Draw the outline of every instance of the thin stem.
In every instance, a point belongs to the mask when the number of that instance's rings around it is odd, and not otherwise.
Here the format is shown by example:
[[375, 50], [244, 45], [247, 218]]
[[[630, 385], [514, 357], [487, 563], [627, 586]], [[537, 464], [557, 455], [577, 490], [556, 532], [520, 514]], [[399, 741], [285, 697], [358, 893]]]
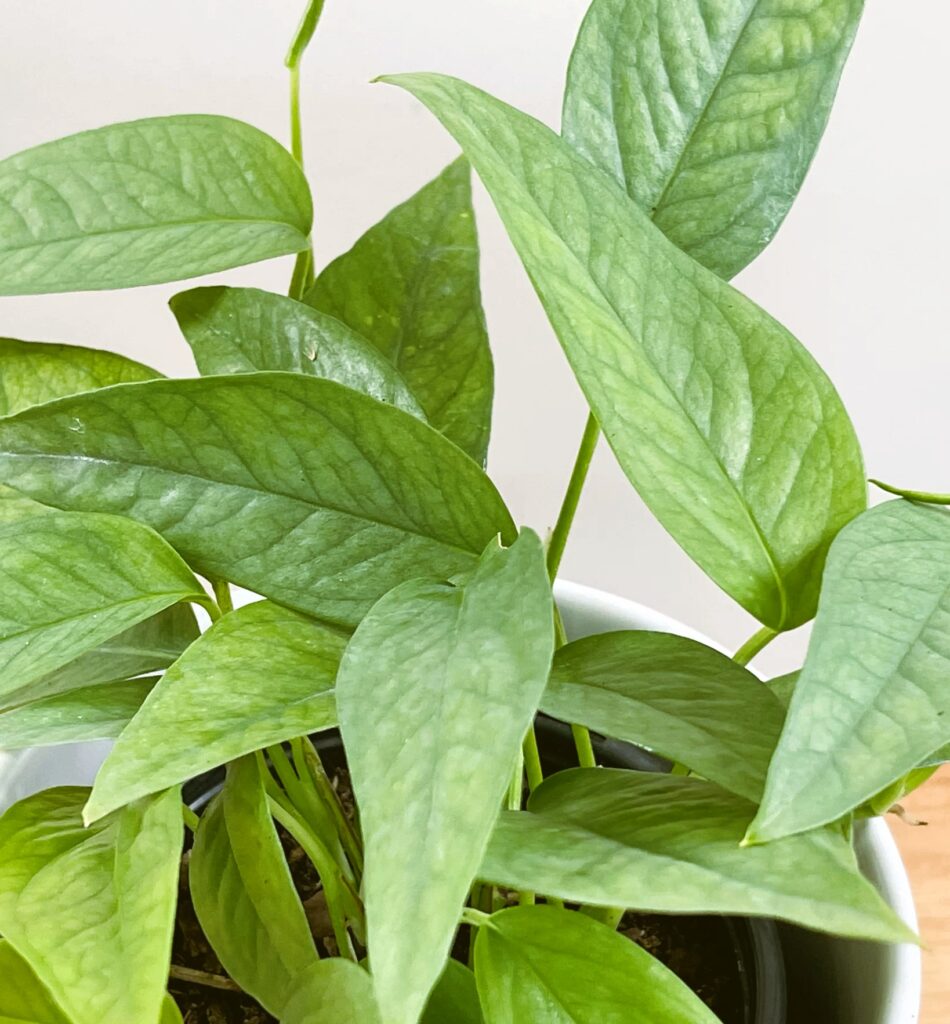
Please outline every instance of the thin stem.
[[290, 116], [291, 152], [294, 158], [302, 168], [304, 164], [302, 124], [301, 115], [300, 87], [301, 83], [299, 63], [290, 68]]
[[523, 743], [523, 749], [525, 768], [529, 793], [533, 793], [543, 781], [543, 775], [536, 735], [533, 726], [530, 726]]
[[547, 554], [547, 564], [549, 576], [553, 581], [558, 572], [583, 489], [600, 432], [599, 425], [594, 415], [590, 412], [569, 482], [556, 523], [549, 542]]
[[314, 34], [320, 19], [324, 6], [324, 0], [308, 0], [308, 3], [294, 36], [285, 58], [285, 66], [291, 69], [298, 66]]
[[518, 754], [516, 766], [512, 776], [507, 795], [506, 806], [507, 810], [520, 810], [522, 803], [524, 780], [524, 755], [522, 749]]
[[588, 729], [572, 723], [571, 728], [572, 734], [577, 752], [580, 766], [586, 768], [593, 768], [597, 766], [597, 763], [592, 744], [590, 733]]
[[319, 794], [324, 805], [329, 808], [336, 822], [337, 829], [350, 862], [355, 869], [358, 877], [362, 876], [363, 864], [363, 851], [361, 838], [353, 823], [347, 815], [339, 796], [323, 765], [318, 752], [309, 739], [303, 739], [302, 744], [302, 754], [307, 777]]
[[490, 915], [471, 907], [465, 907], [462, 912], [461, 919], [462, 923], [475, 927], [480, 927], [490, 922]]
[[890, 485], [876, 479], [871, 478], [869, 482], [884, 491], [915, 502], [942, 505], [950, 505], [950, 494], [946, 494], [905, 489]]
[[733, 656], [733, 661], [742, 666], [746, 665], [772, 641], [779, 633], [769, 627], [763, 626], [740, 647]]
[[182, 804], [182, 814], [184, 822], [187, 828], [193, 833], [197, 831], [200, 821], [198, 816], [187, 804]]
[[233, 602], [229, 585], [226, 581], [220, 580], [212, 580], [212, 586], [216, 602], [221, 612], [225, 614], [234, 610]]
[[170, 978], [183, 982], [200, 985], [223, 991], [242, 993], [242, 988], [229, 978], [194, 969], [172, 964], [169, 971]]

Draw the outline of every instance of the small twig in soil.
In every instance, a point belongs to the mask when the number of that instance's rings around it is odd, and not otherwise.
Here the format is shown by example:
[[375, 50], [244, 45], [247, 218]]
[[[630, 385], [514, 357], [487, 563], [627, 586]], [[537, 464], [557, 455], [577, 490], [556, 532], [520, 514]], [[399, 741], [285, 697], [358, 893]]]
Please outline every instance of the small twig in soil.
[[224, 991], [243, 993], [242, 988], [229, 978], [199, 970], [172, 964], [170, 970], [170, 978], [183, 982], [196, 984]]

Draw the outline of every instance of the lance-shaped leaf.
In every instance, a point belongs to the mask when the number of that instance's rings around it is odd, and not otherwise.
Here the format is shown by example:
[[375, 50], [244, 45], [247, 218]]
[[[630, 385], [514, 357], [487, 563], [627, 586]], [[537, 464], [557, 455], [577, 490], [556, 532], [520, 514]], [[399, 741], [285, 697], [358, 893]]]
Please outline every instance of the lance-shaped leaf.
[[205, 576], [231, 581], [319, 617], [348, 626], [355, 625], [376, 599], [399, 583], [427, 572], [444, 579], [471, 567], [486, 544], [499, 532], [510, 541], [515, 529], [500, 496], [483, 472], [439, 433], [412, 416], [332, 382], [296, 374], [275, 372], [124, 385], [57, 401], [0, 421], [0, 472], [10, 485], [38, 500], [76, 509], [119, 512], [154, 526]]
[[674, 243], [726, 279], [739, 272], [767, 245], [783, 220], [800, 187], [822, 135], [863, 8], [863, 0], [823, 0], [791, 4], [778, 0], [683, 0], [659, 4], [652, 0], [594, 0], [580, 31], [569, 68], [564, 109], [564, 136], [587, 157], [617, 179]]
[[243, 122], [211, 115], [179, 115], [112, 125], [41, 145], [0, 161], [0, 294], [9, 295], [118, 288], [176, 280], [304, 250], [313, 217], [309, 188], [297, 163], [275, 140]]
[[167, 788], [257, 749], [336, 725], [334, 682], [346, 637], [338, 631], [269, 602], [258, 602], [227, 614], [199, 638], [165, 674], [121, 736], [99, 772], [86, 813], [86, 821], [93, 821], [132, 799]]
[[338, 958], [319, 961], [299, 976], [280, 1020], [280, 1024], [383, 1024], [375, 1001], [371, 979], [366, 970], [350, 961]]
[[80, 688], [38, 699], [0, 712], [0, 749], [19, 749], [93, 740], [117, 738], [135, 714], [157, 681], [153, 676]]
[[205, 375], [275, 370], [297, 372], [330, 379], [422, 417], [421, 408], [395, 366], [370, 342], [339, 320], [285, 296], [256, 289], [217, 286], [192, 289], [174, 296], [169, 305], [193, 351], [200, 372]]
[[73, 788], [48, 790], [14, 805], [0, 820], [0, 931], [35, 972], [72, 1024], [122, 1024], [156, 1022], [162, 1011], [169, 966], [183, 836], [180, 795], [177, 789], [131, 805], [90, 829], [82, 827], [81, 809], [89, 790]]
[[65, 396], [115, 384], [152, 379], [162, 376], [158, 372], [125, 357], [110, 352], [63, 344], [19, 341], [0, 337], [0, 415], [10, 415], [30, 406], [44, 403]]
[[419, 1024], [484, 1024], [474, 974], [458, 960], [451, 959], [446, 963], [443, 973], [433, 989]]
[[820, 606], [806, 661], [796, 685], [787, 721], [770, 769], [761, 809], [749, 832], [750, 841], [765, 841], [835, 820], [916, 767], [950, 738], [950, 513], [940, 508], [896, 500], [872, 509], [847, 528], [835, 542], [827, 565]]
[[26, 962], [16, 952], [9, 942], [0, 939], [0, 1024], [71, 1024]]
[[584, 392], [623, 469], [655, 515], [687, 552], [723, 589], [771, 628], [787, 630], [813, 616], [827, 547], [838, 530], [865, 507], [866, 493], [860, 450], [847, 414], [827, 377], [793, 336], [754, 304], [674, 246], [613, 181], [542, 124], [464, 83], [432, 74], [391, 78], [427, 104], [460, 142], [487, 187], [549, 315]]
[[341, 663], [338, 684], [340, 723], [365, 843], [364, 895], [371, 962], [377, 998], [388, 1024], [415, 1024], [445, 964], [460, 914], [491, 833], [525, 733], [534, 715], [549, 672], [553, 648], [553, 608], [541, 544], [535, 534], [524, 531], [510, 550], [490, 545], [473, 574], [458, 586], [420, 581], [406, 583], [379, 601], [354, 634]]
[[398, 369], [421, 404], [430, 422], [480, 463], [484, 462], [489, 437], [493, 388], [493, 368], [480, 296], [478, 243], [471, 200], [470, 169], [463, 160], [459, 160], [362, 236], [351, 250], [334, 261], [320, 274], [304, 301], [349, 325], [370, 341]]
[[831, 933], [890, 942], [914, 940], [914, 936], [861, 875], [849, 841], [833, 830], [820, 830], [764, 846], [741, 849], [740, 842], [756, 805], [699, 779], [612, 769], [577, 769], [551, 776], [531, 797], [528, 812], [503, 812], [479, 874], [484, 880], [518, 889], [541, 891], [567, 900], [606, 906], [626, 906], [663, 913], [719, 913], [774, 917]]
[[547, 906], [513, 907], [495, 914], [479, 928], [475, 949], [475, 971], [486, 1024], [641, 1024], [719, 1024], [719, 1019], [674, 973], [630, 939], [582, 914]]
[[258, 762], [252, 755], [230, 764], [224, 788], [201, 817], [189, 866], [189, 887], [200, 925], [228, 974], [275, 1017], [281, 1015], [295, 977], [317, 960], [309, 925], [291, 876], [286, 858], [271, 817]]
[[180, 601], [205, 602], [209, 599], [190, 570], [170, 546], [149, 528], [116, 516], [57, 512], [12, 520], [0, 526], [0, 578], [0, 694], [12, 693], [39, 679], [130, 626]]
[[782, 729], [784, 712], [779, 702], [759, 680], [726, 656], [696, 641], [669, 634], [641, 631], [621, 631], [584, 638], [559, 649], [542, 703], [542, 709], [555, 717], [645, 747], [682, 764], [733, 793], [757, 802], [761, 795], [770, 759]]

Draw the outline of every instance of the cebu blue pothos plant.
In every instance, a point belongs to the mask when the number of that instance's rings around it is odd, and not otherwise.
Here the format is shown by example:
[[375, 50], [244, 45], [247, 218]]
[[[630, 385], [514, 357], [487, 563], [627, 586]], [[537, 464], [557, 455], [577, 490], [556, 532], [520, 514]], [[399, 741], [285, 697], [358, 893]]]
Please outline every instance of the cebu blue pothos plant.
[[[289, 297], [248, 288], [202, 287], [175, 295], [170, 304], [203, 376], [175, 381], [119, 356], [61, 344], [0, 341], [0, 748], [115, 737], [93, 789], [57, 788], [18, 802], [0, 822], [0, 1018], [48, 1024], [170, 1024], [183, 1018], [167, 991], [184, 843], [195, 914], [228, 979], [283, 1024], [326, 1022], [714, 1022], [715, 1016], [674, 974], [615, 929], [623, 909], [770, 916], [835, 933], [889, 942], [913, 938], [858, 871], [850, 840], [853, 818], [882, 810], [933, 770], [950, 738], [950, 517], [918, 493], [869, 509], [860, 445], [836, 390], [796, 337], [726, 282], [764, 249], [785, 216], [816, 149], [861, 12], [862, 0], [594, 0], [570, 62], [561, 134], [464, 82], [430, 73], [387, 78], [428, 106], [464, 150], [460, 158], [315, 277], [310, 252], [311, 198], [301, 167], [299, 66], [323, 5], [311, 3], [291, 50], [293, 153], [249, 125], [213, 115], [176, 116], [108, 126], [40, 146], [0, 162], [0, 293], [7, 295], [152, 285], [296, 252]], [[469, 164], [491, 195], [591, 408], [558, 523], [548, 543], [515, 524], [486, 472], [493, 369], [480, 302]], [[551, 589], [599, 433], [653, 513], [703, 570], [763, 625], [733, 658], [674, 635], [622, 631], [566, 644]], [[743, 665], [774, 636], [807, 622], [818, 615], [802, 673], [764, 686]], [[676, 764], [669, 775], [597, 767], [589, 730], [654, 750]], [[543, 778], [533, 723], [539, 710], [572, 725], [579, 767]], [[328, 936], [318, 950], [285, 851], [319, 878]], [[355, 807], [328, 776], [311, 735], [341, 730]], [[226, 764], [224, 787], [200, 813], [182, 802], [183, 782]], [[230, 583], [264, 597], [235, 611]], [[212, 620], [200, 634], [192, 605]]]

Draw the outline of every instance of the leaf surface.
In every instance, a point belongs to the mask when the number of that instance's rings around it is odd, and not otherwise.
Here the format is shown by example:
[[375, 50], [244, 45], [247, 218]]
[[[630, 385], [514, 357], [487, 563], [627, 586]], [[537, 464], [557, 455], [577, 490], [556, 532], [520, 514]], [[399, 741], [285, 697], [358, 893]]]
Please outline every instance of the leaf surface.
[[329, 381], [288, 373], [275, 372], [123, 385], [33, 408], [0, 422], [0, 472], [8, 483], [34, 499], [82, 510], [112, 511], [146, 522], [165, 536], [200, 573], [228, 581], [343, 626], [354, 626], [377, 598], [401, 582], [427, 572], [443, 579], [470, 568], [486, 544], [500, 532], [510, 542], [515, 528], [499, 495], [483, 472], [436, 431], [408, 414]]
[[463, 82], [441, 76], [420, 74], [390, 78], [426, 104], [460, 143], [488, 189], [538, 293], [590, 405], [626, 475], [658, 519], [687, 552], [726, 592], [772, 629], [789, 629], [814, 615], [826, 550], [837, 531], [867, 505], [861, 453], [847, 414], [827, 377], [792, 335], [757, 306], [674, 246], [614, 181], [542, 124]]
[[592, 636], [569, 644], [557, 652], [552, 673], [542, 701], [542, 709], [553, 716], [647, 748], [684, 765], [731, 792], [757, 802], [761, 796], [768, 765], [782, 728], [785, 713], [780, 704], [757, 678], [724, 655], [696, 641], [670, 634], [641, 631], [623, 631]]
[[484, 1024], [474, 974], [460, 962], [454, 959], [449, 959], [428, 1000], [419, 1024]]
[[532, 532], [523, 532], [510, 550], [490, 545], [473, 574], [458, 586], [422, 581], [408, 582], [381, 599], [357, 629], [341, 662], [337, 695], [341, 728], [365, 843], [364, 900], [376, 997], [388, 1024], [414, 1024], [443, 969], [462, 910], [511, 777], [525, 732], [533, 718], [549, 672], [553, 648], [553, 607], [541, 543]]
[[798, 192], [824, 130], [863, 8], [863, 0], [690, 0], [666, 4], [648, 0], [595, 0], [584, 22], [571, 59], [564, 104], [564, 135], [581, 153], [616, 179], [676, 245], [727, 280], [743, 269], [770, 242]]
[[[72, 1024], [125, 1024], [158, 1020], [165, 1000], [183, 837], [180, 793], [173, 789], [152, 799], [136, 802], [88, 830], [82, 826], [81, 809], [88, 791], [77, 787], [48, 790], [17, 803], [0, 820], [0, 931], [35, 972]], [[68, 908], [68, 912], [53, 913], [56, 908]]]
[[677, 976], [630, 939], [580, 913], [541, 905], [510, 908], [495, 914], [478, 931], [475, 949], [475, 968], [486, 1024], [641, 1024], [719, 1024], [719, 1020]]
[[11, 295], [118, 288], [176, 280], [304, 250], [313, 217], [309, 188], [297, 163], [275, 140], [243, 122], [211, 115], [178, 115], [111, 125], [37, 146], [0, 162], [0, 294]]
[[2, 982], [0, 989], [0, 1024], [70, 1024], [30, 967], [16, 952], [9, 942], [0, 939], [0, 978]]
[[347, 960], [334, 958], [320, 961], [298, 976], [295, 988], [280, 1020], [280, 1024], [383, 1024], [376, 1005], [370, 976], [364, 969]]
[[192, 289], [174, 296], [169, 305], [193, 351], [199, 370], [204, 375], [242, 373], [272, 370], [296, 372], [333, 380], [424, 418], [419, 405], [394, 365], [362, 336], [337, 319], [287, 297], [256, 289], [215, 286]]
[[834, 543], [827, 567], [819, 610], [806, 660], [794, 690], [786, 724], [771, 766], [762, 807], [749, 832], [752, 842], [772, 839], [834, 821], [911, 771], [950, 738], [950, 512], [936, 507], [895, 500], [873, 508], [848, 527]]
[[372, 342], [405, 379], [432, 424], [480, 463], [484, 463], [489, 438], [493, 387], [493, 370], [480, 294], [478, 243], [471, 200], [470, 169], [464, 160], [456, 160], [444, 172], [364, 234], [350, 251], [333, 261], [317, 278], [304, 301], [349, 325]]
[[611, 769], [576, 769], [554, 775], [533, 793], [528, 812], [503, 812], [493, 836], [479, 877], [512, 888], [543, 892], [573, 902], [630, 907], [661, 913], [719, 913], [780, 918], [821, 931], [888, 942], [915, 940], [913, 936], [860, 873], [850, 843], [832, 830], [821, 830], [760, 847], [741, 848], [739, 844], [756, 805], [699, 779]]
[[268, 602], [258, 602], [225, 615], [195, 642], [162, 678], [119, 739], [100, 770], [85, 816], [91, 822], [133, 799], [167, 788], [257, 749], [336, 725], [334, 681], [346, 638], [341, 632]]

